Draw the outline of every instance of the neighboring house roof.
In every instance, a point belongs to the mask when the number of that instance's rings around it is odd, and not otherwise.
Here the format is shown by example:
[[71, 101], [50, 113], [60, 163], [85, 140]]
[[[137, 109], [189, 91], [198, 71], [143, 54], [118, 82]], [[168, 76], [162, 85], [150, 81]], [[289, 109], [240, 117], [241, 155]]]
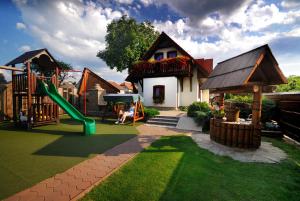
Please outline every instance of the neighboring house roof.
[[209, 75], [213, 70], [213, 59], [207, 59], [201, 58], [203, 59], [195, 59], [195, 60], [200, 66], [200, 68], [204, 69]]
[[282, 84], [287, 82], [286, 78], [281, 71], [276, 60], [271, 51], [268, 45], [264, 45], [234, 57], [218, 63], [209, 77], [206, 81], [201, 87], [201, 89], [216, 89], [230, 87], [234, 87], [246, 85], [252, 83], [262, 83], [266, 85]]
[[123, 87], [121, 85], [114, 81], [111, 80], [107, 81], [115, 87], [119, 89], [119, 90], [123, 90]]
[[129, 90], [133, 90], [133, 86], [131, 82], [124, 81], [124, 82], [120, 84], [120, 86], [125, 87]]
[[[89, 69], [88, 68], [84, 68], [84, 70], [82, 74], [82, 76], [79, 82], [78, 93], [78, 95], [82, 95], [84, 93], [85, 87], [87, 90], [92, 88], [96, 85], [94, 84], [98, 84], [102, 87], [101, 88], [105, 89], [107, 93], [119, 93], [120, 91], [120, 90], [104, 79]], [[85, 85], [86, 83], [86, 87]]]
[[73, 83], [69, 82], [65, 82], [61, 84], [60, 88], [76, 88], [76, 87]]
[[52, 66], [59, 67], [59, 66], [54, 58], [47, 49], [43, 48], [45, 49], [40, 49], [26, 52], [14, 59], [6, 64], [4, 65], [9, 66], [22, 63], [26, 63], [30, 61], [34, 61], [38, 63], [40, 65], [46, 67]]

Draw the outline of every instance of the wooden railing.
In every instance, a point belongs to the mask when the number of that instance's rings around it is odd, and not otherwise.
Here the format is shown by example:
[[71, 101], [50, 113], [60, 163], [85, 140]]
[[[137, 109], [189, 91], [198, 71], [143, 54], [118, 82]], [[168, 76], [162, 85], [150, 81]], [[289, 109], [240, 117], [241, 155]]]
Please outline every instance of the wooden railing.
[[170, 76], [188, 76], [192, 75], [191, 60], [186, 58], [172, 58], [174, 59], [170, 59], [159, 61], [153, 62], [145, 61], [141, 61], [135, 64], [130, 71], [128, 79], [131, 80], [136, 80], [147, 77]]
[[[17, 74], [13, 75], [12, 80], [13, 78], [12, 82], [14, 91], [14, 93], [28, 93], [28, 77], [26, 73], [22, 74]], [[37, 93], [36, 89], [37, 90], [38, 83], [37, 82], [38, 79], [45, 81], [46, 81], [48, 78], [50, 82], [57, 86], [56, 76], [54, 74], [52, 77], [38, 76], [34, 73], [31, 73], [30, 79], [30, 83], [31, 94], [35, 94]]]
[[19, 92], [17, 93], [23, 92], [27, 92], [28, 87], [27, 78], [27, 74], [15, 74], [14, 76], [13, 74], [12, 81], [14, 92]]
[[33, 105], [32, 103], [33, 121], [36, 122], [51, 121], [56, 120], [58, 110], [57, 109], [56, 105], [55, 105], [52, 103], [34, 103]]

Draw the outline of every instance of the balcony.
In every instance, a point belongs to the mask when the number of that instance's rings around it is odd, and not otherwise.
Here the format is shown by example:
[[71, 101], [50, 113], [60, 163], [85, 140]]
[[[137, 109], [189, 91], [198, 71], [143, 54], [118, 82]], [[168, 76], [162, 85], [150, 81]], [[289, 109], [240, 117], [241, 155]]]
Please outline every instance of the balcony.
[[163, 77], [172, 76], [181, 77], [192, 76], [192, 62], [190, 58], [186, 57], [175, 57], [177, 58], [162, 59], [164, 60], [156, 61], [139, 61], [134, 64], [129, 73], [129, 75], [126, 80], [135, 82], [143, 78], [159, 77]]

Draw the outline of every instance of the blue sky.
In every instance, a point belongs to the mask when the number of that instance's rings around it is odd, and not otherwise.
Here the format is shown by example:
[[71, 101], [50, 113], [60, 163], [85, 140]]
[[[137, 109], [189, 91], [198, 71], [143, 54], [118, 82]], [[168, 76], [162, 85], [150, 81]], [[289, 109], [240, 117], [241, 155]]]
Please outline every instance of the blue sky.
[[[141, 22], [147, 20], [152, 22], [158, 31], [164, 31], [168, 34], [180, 45], [196, 58], [214, 58], [214, 65], [223, 60], [264, 44], [269, 44], [285, 75], [300, 74], [300, 0], [286, 0], [282, 1], [276, 0], [220, 0], [216, 1], [206, 0], [199, 1], [193, 0], [114, 0], [96, 0], [92, 1], [84, 0], [12, 0], [0, 0], [0, 64], [4, 64], [26, 51], [41, 48], [46, 48], [58, 59], [72, 64], [77, 69], [89, 67], [103, 77], [110, 80], [122, 81], [127, 75], [126, 71], [121, 73], [109, 69], [103, 61], [96, 57], [97, 52], [105, 48], [105, 38], [107, 24], [125, 14], [136, 19]], [[10, 74], [6, 72], [8, 80]]]

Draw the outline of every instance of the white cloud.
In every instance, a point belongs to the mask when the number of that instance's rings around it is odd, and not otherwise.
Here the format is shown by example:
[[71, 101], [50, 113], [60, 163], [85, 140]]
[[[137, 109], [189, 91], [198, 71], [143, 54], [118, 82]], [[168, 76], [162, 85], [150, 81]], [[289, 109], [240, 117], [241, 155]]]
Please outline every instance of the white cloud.
[[117, 2], [123, 4], [130, 4], [134, 1], [132, 0], [114, 0]]
[[28, 45], [24, 45], [20, 47], [19, 46], [18, 51], [22, 52], [26, 52], [31, 50], [31, 47]]
[[22, 29], [26, 29], [26, 25], [23, 23], [20, 22], [16, 23], [16, 28], [20, 30]]
[[[68, 1], [60, 1], [56, 0], [50, 1], [43, 1], [43, 3], [37, 1], [33, 1], [30, 3], [14, 0], [15, 3], [21, 11], [23, 20], [26, 24], [29, 32], [34, 38], [36, 38], [42, 47], [48, 48], [57, 59], [63, 60], [81, 68], [88, 66], [100, 73], [108, 68], [103, 61], [96, 57], [97, 51], [105, 49], [105, 38], [107, 25], [114, 19], [121, 17], [123, 13], [120, 11], [109, 8], [104, 8], [94, 2]], [[120, 75], [116, 74], [117, 78], [119, 79]], [[111, 71], [112, 75], [115, 72]]]
[[[300, 26], [295, 23], [295, 16], [298, 16], [300, 10], [286, 11], [282, 11], [274, 4], [267, 5], [264, 1], [258, 1], [250, 6], [245, 5], [241, 7], [231, 16], [225, 19], [220, 16], [220, 18], [215, 18], [210, 16], [203, 19], [198, 27], [191, 26], [187, 18], [178, 20], [174, 22], [169, 21], [155, 21], [154, 24], [159, 31], [164, 31], [172, 37], [175, 41], [196, 58], [213, 58], [215, 64], [221, 61], [242, 53], [264, 44], [271, 44], [277, 41], [282, 41], [286, 37], [300, 37]], [[300, 61], [297, 55], [293, 54], [283, 54], [281, 50], [278, 61], [283, 70], [287, 75], [300, 73], [298, 69]], [[279, 25], [278, 29], [270, 31], [266, 28], [275, 25]], [[291, 25], [289, 29], [281, 28], [279, 27], [287, 25]], [[180, 28], [177, 27], [180, 21]], [[260, 18], [261, 22], [257, 22]], [[235, 22], [235, 26], [231, 24]], [[274, 48], [278, 48], [277, 44]]]

